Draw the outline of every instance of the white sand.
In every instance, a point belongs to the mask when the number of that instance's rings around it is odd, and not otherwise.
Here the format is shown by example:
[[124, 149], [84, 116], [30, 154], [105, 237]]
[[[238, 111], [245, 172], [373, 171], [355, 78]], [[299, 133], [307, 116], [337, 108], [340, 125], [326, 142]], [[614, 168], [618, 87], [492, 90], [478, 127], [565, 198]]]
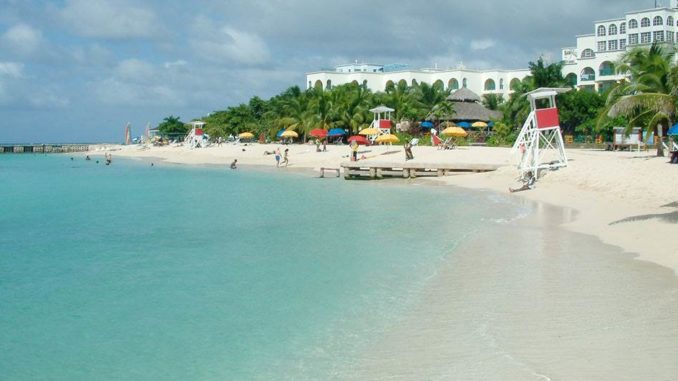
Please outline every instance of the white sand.
[[[539, 180], [535, 189], [512, 195], [574, 209], [579, 212], [572, 221], [564, 224], [565, 228], [599, 237], [603, 242], [620, 247], [625, 251], [638, 254], [638, 258], [669, 267], [678, 273], [678, 241], [675, 237], [678, 226], [678, 203], [674, 206], [664, 206], [678, 201], [678, 165], [670, 165], [666, 157], [655, 157], [655, 151], [614, 152], [570, 149], [567, 153], [570, 160], [569, 167], [548, 173]], [[111, 152], [115, 156], [152, 159], [155, 164], [168, 163], [197, 165], [208, 164], [228, 166], [237, 157], [239, 165], [275, 166], [274, 156], [263, 154], [276, 148], [289, 148], [289, 168], [311, 169], [318, 170], [321, 166], [338, 168], [341, 161], [347, 161], [350, 150], [347, 146], [327, 145], [327, 152], [316, 152], [315, 145], [262, 145], [254, 143], [246, 145], [228, 144], [193, 150], [183, 147], [153, 147], [141, 150], [139, 146], [96, 146], [90, 156]], [[415, 162], [485, 163], [502, 165], [498, 171], [488, 173], [456, 175], [432, 179], [461, 187], [492, 190], [507, 193], [508, 186], [517, 187], [515, 161], [507, 148], [463, 147], [453, 150], [441, 151], [431, 147], [414, 147]], [[377, 147], [361, 147], [360, 155], [371, 161], [405, 162], [402, 146]], [[631, 221], [613, 224], [617, 221], [638, 216], [647, 216]]]

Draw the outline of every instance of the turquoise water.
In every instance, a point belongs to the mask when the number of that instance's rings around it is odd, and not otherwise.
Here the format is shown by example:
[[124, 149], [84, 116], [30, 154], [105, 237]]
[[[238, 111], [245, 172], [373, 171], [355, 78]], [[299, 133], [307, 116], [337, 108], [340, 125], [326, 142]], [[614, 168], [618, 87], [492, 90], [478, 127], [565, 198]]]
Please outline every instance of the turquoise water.
[[123, 380], [326, 379], [359, 360], [361, 351], [375, 335], [388, 328], [411, 303], [445, 256], [454, 255], [454, 247], [496, 219], [507, 219], [522, 212], [519, 207], [486, 195], [441, 187], [428, 187], [397, 181], [347, 181], [290, 173], [158, 165], [118, 159], [110, 166], [61, 155], [1, 155], [0, 168], [0, 378], [11, 380]]

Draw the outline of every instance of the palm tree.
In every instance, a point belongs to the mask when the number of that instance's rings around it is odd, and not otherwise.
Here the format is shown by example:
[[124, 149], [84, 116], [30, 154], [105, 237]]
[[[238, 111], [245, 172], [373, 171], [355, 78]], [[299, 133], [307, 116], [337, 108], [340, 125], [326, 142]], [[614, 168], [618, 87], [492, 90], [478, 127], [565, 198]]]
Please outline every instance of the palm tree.
[[[604, 123], [605, 117], [626, 117], [629, 121], [628, 129], [638, 125], [643, 125], [647, 127], [645, 142], [650, 137], [655, 128], [664, 122], [670, 125], [675, 118], [678, 89], [678, 68], [673, 63], [674, 51], [670, 48], [653, 43], [650, 48], [635, 48], [623, 54], [616, 72], [629, 75], [629, 81], [624, 81], [615, 87], [609, 94], [605, 111], [602, 117], [598, 119], [598, 124]], [[663, 150], [661, 142], [657, 143], [657, 156], [663, 156]]]
[[394, 109], [395, 111], [393, 116], [395, 121], [400, 121], [410, 119], [415, 119], [417, 114], [417, 110], [411, 88], [403, 81], [396, 83], [396, 85], [390, 84], [387, 86], [385, 94], [383, 94], [383, 103], [387, 106]]
[[499, 94], [487, 94], [483, 95], [482, 103], [487, 109], [492, 110], [499, 110], [499, 106], [504, 102], [503, 95]]
[[[446, 90], [441, 86], [437, 85], [430, 85], [425, 82], [423, 82], [414, 88], [415, 103], [419, 107], [420, 111], [419, 119], [423, 119], [428, 115], [432, 113], [437, 106], [446, 103], [451, 103], [446, 101], [450, 93], [450, 89]], [[439, 107], [437, 109], [445, 108], [445, 106]]]
[[366, 87], [352, 83], [334, 88], [333, 92], [335, 96], [333, 101], [335, 125], [339, 127], [347, 128], [355, 134], [362, 128], [366, 126], [369, 119], [368, 112], [368, 103], [372, 94]]

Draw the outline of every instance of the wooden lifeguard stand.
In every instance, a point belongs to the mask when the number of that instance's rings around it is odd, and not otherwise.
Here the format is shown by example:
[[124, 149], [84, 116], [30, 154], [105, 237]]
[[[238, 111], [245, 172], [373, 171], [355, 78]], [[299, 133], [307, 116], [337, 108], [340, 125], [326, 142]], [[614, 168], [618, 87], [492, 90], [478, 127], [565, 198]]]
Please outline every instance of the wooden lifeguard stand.
[[391, 115], [395, 110], [384, 105], [381, 105], [377, 107], [369, 110], [375, 115], [371, 124], [370, 123], [370, 128], [375, 128], [379, 131], [379, 135], [389, 134], [392, 126]]
[[204, 126], [206, 123], [202, 121], [193, 121], [189, 123], [191, 125], [191, 129], [185, 139], [183, 144], [186, 144], [192, 148], [196, 148], [205, 147], [207, 142], [207, 138], [204, 132]]
[[567, 166], [567, 157], [565, 152], [563, 139], [560, 129], [558, 111], [556, 104], [556, 95], [571, 90], [566, 88], [540, 88], [526, 94], [530, 103], [531, 111], [521, 130], [519, 135], [512, 148], [511, 153], [520, 152], [518, 168], [523, 178], [530, 171], [537, 180], [540, 169], [554, 169]]

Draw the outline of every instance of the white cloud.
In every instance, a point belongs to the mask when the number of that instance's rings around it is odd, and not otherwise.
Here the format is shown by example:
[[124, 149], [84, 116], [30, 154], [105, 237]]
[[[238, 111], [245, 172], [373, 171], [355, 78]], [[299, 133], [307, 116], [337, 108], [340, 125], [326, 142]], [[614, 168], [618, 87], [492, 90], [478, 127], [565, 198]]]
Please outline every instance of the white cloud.
[[231, 63], [251, 65], [256, 65], [266, 63], [270, 58], [270, 51], [265, 41], [257, 35], [226, 26], [220, 27], [210, 20], [204, 17], [198, 17], [193, 24], [197, 26], [193, 32], [194, 36], [191, 40], [191, 45], [198, 55], [207, 60], [219, 63]]
[[126, 80], [140, 82], [152, 82], [156, 76], [156, 70], [151, 63], [137, 59], [126, 59], [119, 63], [115, 70], [117, 77]]
[[152, 10], [132, 5], [122, 1], [96, 0], [67, 0], [64, 8], [60, 10], [59, 15], [63, 22], [73, 29], [79, 34], [86, 37], [95, 37], [121, 39], [130, 38], [147, 38], [160, 35], [163, 29], [160, 20]]
[[4, 77], [15, 78], [19, 78], [23, 76], [23, 64], [14, 62], [0, 62], [0, 78]]
[[8, 49], [17, 54], [25, 56], [31, 55], [38, 52], [43, 42], [42, 32], [26, 24], [16, 24], [0, 36], [0, 46]]
[[472, 40], [470, 43], [470, 48], [473, 50], [483, 50], [491, 48], [495, 46], [496, 45], [496, 41], [492, 39], [483, 39], [481, 40]]
[[98, 44], [94, 44], [89, 46], [75, 47], [72, 51], [72, 56], [76, 63], [83, 65], [110, 66], [113, 61], [114, 63], [114, 54], [106, 48]]

